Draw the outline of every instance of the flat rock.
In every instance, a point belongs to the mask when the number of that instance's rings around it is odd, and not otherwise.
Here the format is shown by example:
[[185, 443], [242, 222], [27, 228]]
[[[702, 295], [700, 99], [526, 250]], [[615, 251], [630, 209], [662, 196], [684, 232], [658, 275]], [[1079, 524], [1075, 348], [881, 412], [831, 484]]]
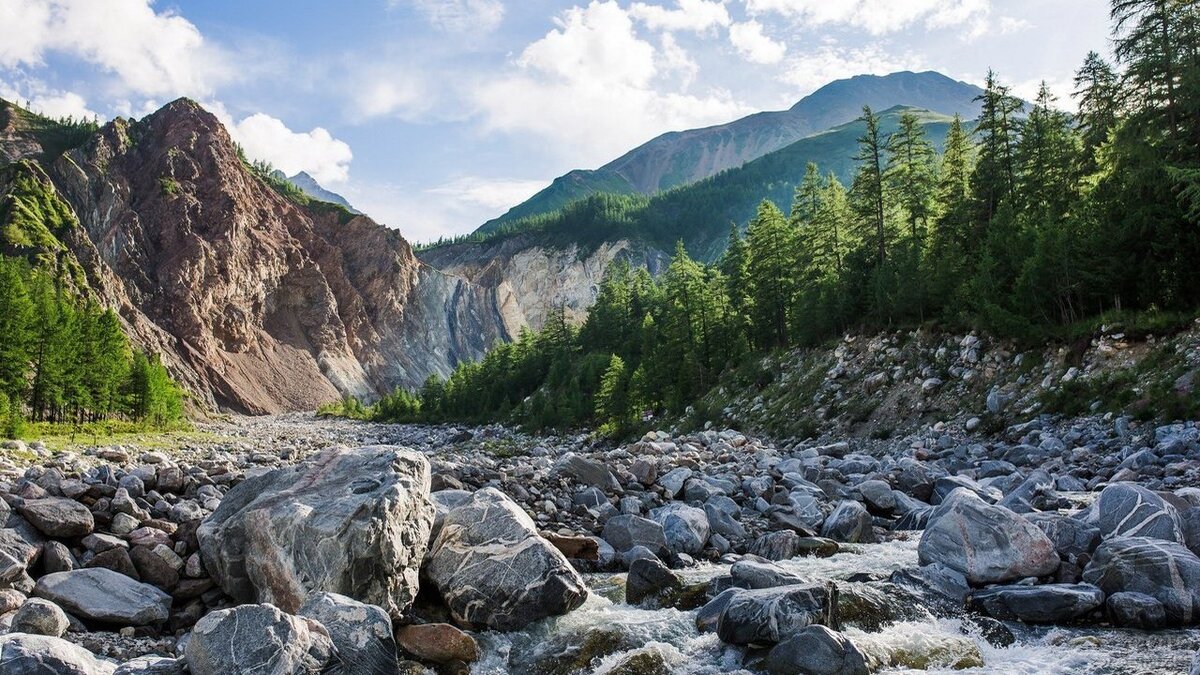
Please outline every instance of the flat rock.
[[138, 582], [122, 574], [103, 568], [87, 568], [47, 575], [39, 578], [33, 591], [34, 595], [51, 601], [70, 613], [86, 621], [122, 626], [156, 625], [166, 621], [170, 613], [171, 597], [154, 586]]
[[973, 592], [969, 597], [968, 603], [991, 617], [1002, 620], [1017, 620], [1029, 623], [1062, 623], [1077, 619], [1104, 605], [1105, 595], [1101, 589], [1089, 584], [1046, 584], [1031, 586], [998, 586]]
[[40, 531], [50, 537], [69, 538], [86, 536], [94, 530], [95, 524], [91, 511], [83, 504], [70, 499], [48, 497], [50, 498], [26, 500], [20, 510], [21, 514]]

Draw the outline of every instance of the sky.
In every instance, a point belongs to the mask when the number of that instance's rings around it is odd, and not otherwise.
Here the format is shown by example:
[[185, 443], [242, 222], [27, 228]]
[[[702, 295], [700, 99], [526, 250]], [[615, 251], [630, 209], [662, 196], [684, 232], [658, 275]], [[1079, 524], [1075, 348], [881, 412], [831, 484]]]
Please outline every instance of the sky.
[[929, 69], [978, 84], [991, 67], [1019, 94], [1030, 98], [1044, 78], [1069, 110], [1072, 74], [1090, 50], [1109, 53], [1107, 0], [177, 0], [0, 0], [0, 95], [54, 116], [142, 117], [181, 95], [191, 97], [219, 116], [252, 157], [269, 161], [289, 174], [304, 170], [378, 220], [417, 242], [471, 231], [574, 168], [595, 168], [663, 132], [720, 124], [760, 110], [784, 109], [829, 81], [860, 74]]

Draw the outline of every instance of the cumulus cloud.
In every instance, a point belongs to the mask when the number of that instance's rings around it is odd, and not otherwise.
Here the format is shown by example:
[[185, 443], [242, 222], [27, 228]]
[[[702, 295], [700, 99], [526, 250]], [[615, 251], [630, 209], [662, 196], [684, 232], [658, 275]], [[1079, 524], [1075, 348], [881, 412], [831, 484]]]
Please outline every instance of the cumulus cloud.
[[753, 63], [764, 64], [774, 64], [780, 62], [786, 54], [787, 49], [786, 44], [775, 40], [764, 34], [762, 25], [756, 19], [742, 23], [735, 23], [730, 27], [729, 32], [731, 42], [740, 54], [747, 60]]
[[526, 200], [548, 185], [548, 180], [496, 179], [473, 176], [464, 176], [437, 187], [428, 189], [429, 194], [446, 196], [495, 211], [506, 210]]
[[569, 8], [556, 19], [556, 28], [524, 49], [507, 74], [479, 83], [473, 94], [485, 131], [528, 132], [556, 142], [570, 156], [580, 163], [597, 163], [665, 131], [725, 122], [750, 111], [726, 93], [710, 90], [702, 96], [682, 93], [665, 80], [672, 76], [694, 74], [694, 69], [682, 48], [672, 40], [661, 50], [637, 36], [631, 16], [615, 2], [593, 1], [589, 6]]
[[498, 0], [390, 0], [390, 6], [410, 5], [435, 27], [448, 32], [460, 33], [471, 32], [490, 32], [496, 29], [502, 21], [505, 13], [504, 4]]
[[730, 26], [731, 19], [723, 1], [705, 0], [676, 0], [676, 9], [669, 9], [663, 6], [636, 2], [630, 5], [628, 12], [630, 16], [642, 22], [652, 30], [703, 32], [716, 27]]
[[790, 17], [806, 25], [813, 26], [832, 24], [844, 24], [866, 29], [869, 33], [877, 35], [906, 29], [920, 21], [932, 29], [968, 24], [973, 26], [986, 19], [991, 10], [991, 0], [745, 0], [746, 11], [753, 16], [774, 13]]
[[37, 79], [25, 79], [18, 86], [0, 82], [0, 97], [15, 102], [19, 105], [27, 105], [33, 111], [53, 118], [72, 117], [79, 119], [91, 119], [104, 120], [103, 116], [90, 108], [84, 97], [75, 92], [55, 89]]
[[826, 44], [817, 49], [798, 54], [786, 63], [781, 80], [796, 87], [802, 93], [808, 93], [832, 81], [862, 74], [875, 74], [880, 75], [905, 70], [920, 70], [924, 66], [920, 58], [912, 55], [896, 56], [874, 46], [855, 48], [842, 48], [833, 44]]
[[234, 124], [227, 124], [234, 139], [241, 144], [248, 156], [253, 159], [266, 160], [289, 176], [304, 170], [322, 184], [343, 183], [349, 179], [349, 166], [353, 157], [350, 145], [333, 137], [325, 128], [317, 127], [308, 132], [295, 132], [280, 120], [263, 113], [256, 113]]

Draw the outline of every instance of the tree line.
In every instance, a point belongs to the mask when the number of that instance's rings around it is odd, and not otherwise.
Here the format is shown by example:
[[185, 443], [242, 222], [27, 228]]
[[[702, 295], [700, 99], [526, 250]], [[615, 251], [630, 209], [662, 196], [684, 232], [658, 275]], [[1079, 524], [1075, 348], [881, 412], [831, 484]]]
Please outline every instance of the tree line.
[[875, 111], [864, 107], [853, 181], [848, 185], [810, 164], [787, 212], [764, 200], [745, 232], [732, 226], [726, 252], [713, 266], [696, 262], [680, 242], [668, 269], [657, 278], [620, 262], [609, 267], [589, 317], [577, 330], [556, 313], [540, 333], [528, 333], [414, 392], [399, 391], [356, 414], [390, 421], [518, 421], [538, 428], [598, 424], [617, 431], [633, 428], [644, 413], [681, 411], [716, 384], [720, 376], [761, 352], [815, 344], [848, 330], [892, 328], [935, 321], [947, 326], [977, 328], [1004, 337], [1042, 339], [1075, 322], [1113, 310], [1196, 310], [1200, 299], [1200, 111], [1200, 3], [1165, 0], [1113, 0], [1115, 66], [1093, 51], [1075, 75], [1078, 115], [1063, 113], [1045, 83], [1030, 106], [1014, 95], [995, 73], [988, 73], [974, 130], [956, 117], [938, 153], [917, 116], [906, 112], [895, 132], [884, 134]]
[[0, 371], [0, 437], [20, 437], [24, 421], [79, 424], [117, 418], [162, 425], [179, 420], [183, 413], [183, 394], [156, 356], [132, 350], [117, 316], [39, 268], [31, 268], [25, 260], [0, 256]]

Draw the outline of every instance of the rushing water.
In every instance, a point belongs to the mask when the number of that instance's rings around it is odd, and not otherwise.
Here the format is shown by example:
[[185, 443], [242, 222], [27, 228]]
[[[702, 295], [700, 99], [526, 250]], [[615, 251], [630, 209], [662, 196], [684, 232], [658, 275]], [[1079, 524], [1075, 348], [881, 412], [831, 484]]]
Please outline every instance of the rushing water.
[[[844, 632], [866, 653], [885, 663], [898, 663], [879, 672], [983, 673], [1013, 675], [1094, 673], [1110, 675], [1184, 674], [1200, 644], [1200, 630], [1149, 632], [1100, 628], [1036, 627], [1007, 623], [1018, 640], [1010, 647], [996, 648], [957, 619], [928, 617], [895, 623], [873, 633], [847, 627]], [[697, 631], [693, 611], [639, 609], [622, 603], [624, 575], [588, 575], [592, 593], [584, 606], [566, 616], [540, 622], [525, 631], [511, 634], [485, 633], [479, 637], [484, 656], [473, 668], [474, 675], [529, 673], [534, 675], [605, 674], [634, 652], [655, 652], [674, 674], [685, 675], [714, 675], [718, 673], [750, 673], [742, 668], [745, 650], [721, 643], [714, 634]], [[873, 545], [843, 545], [843, 551], [830, 558], [799, 558], [777, 564], [808, 581], [843, 581], [857, 573], [879, 578], [917, 563], [916, 538]], [[702, 581], [728, 572], [728, 566], [702, 565], [682, 573], [690, 581]], [[954, 670], [981, 658], [983, 665]]]

